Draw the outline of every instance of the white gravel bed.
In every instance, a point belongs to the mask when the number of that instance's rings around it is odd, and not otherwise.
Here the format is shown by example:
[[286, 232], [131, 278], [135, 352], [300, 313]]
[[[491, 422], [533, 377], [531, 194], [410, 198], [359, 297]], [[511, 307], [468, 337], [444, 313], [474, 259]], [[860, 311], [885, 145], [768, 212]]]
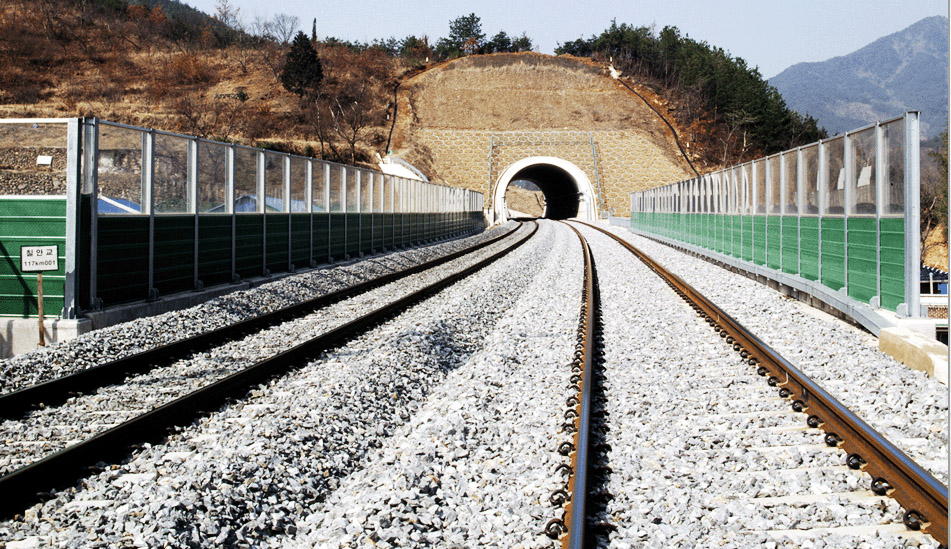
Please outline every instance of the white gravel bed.
[[910, 369], [879, 350], [874, 337], [828, 315], [820, 313], [757, 282], [718, 267], [710, 263], [613, 226], [613, 231], [628, 240], [697, 289], [810, 377], [935, 476], [941, 483], [948, 484], [948, 388], [923, 372]]
[[432, 245], [372, 257], [344, 264], [329, 266], [289, 276], [246, 290], [233, 292], [193, 307], [111, 326], [8, 359], [0, 360], [0, 394], [5, 393], [155, 347], [183, 339], [326, 294], [353, 284], [416, 265], [489, 239], [510, 229], [511, 224], [474, 235]]
[[[845, 453], [826, 448], [819, 430], [794, 430], [805, 426], [805, 415], [796, 413], [679, 297], [626, 250], [591, 229], [582, 229], [595, 253], [602, 293], [605, 343], [605, 393], [608, 422], [609, 465], [613, 471], [607, 486], [613, 496], [604, 518], [618, 527], [608, 538], [609, 547], [760, 547], [773, 542], [784, 547], [799, 546], [788, 538], [772, 540], [767, 531], [798, 528], [850, 526], [900, 522], [902, 510], [894, 501], [883, 497], [870, 502], [840, 501], [834, 494], [819, 502], [783, 504], [756, 499], [770, 496], [851, 491], [870, 482], [866, 474], [841, 468]], [[898, 537], [881, 538], [875, 533], [863, 536], [827, 535], [821, 540], [825, 547], [898, 547], [905, 542]]]
[[450, 373], [465, 364], [480, 348], [538, 271], [554, 240], [554, 231], [546, 223], [535, 238], [497, 262], [359, 338], [292, 373], [253, 390], [249, 397], [202, 419], [168, 438], [165, 443], [141, 449], [127, 462], [86, 478], [80, 487], [57, 494], [52, 500], [29, 509], [23, 520], [0, 522], [0, 541], [18, 540], [67, 547], [148, 546], [282, 546], [296, 535], [305, 518], [322, 509], [322, 503], [346, 476], [362, 467], [371, 449], [381, 447]]
[[405, 296], [449, 274], [463, 269], [499, 251], [532, 229], [527, 223], [513, 236], [466, 256], [331, 305], [317, 312], [273, 327], [129, 379], [122, 383], [101, 388], [94, 393], [71, 398], [63, 405], [31, 412], [21, 419], [0, 421], [0, 438], [6, 442], [0, 449], [0, 474], [5, 474], [64, 448], [79, 440], [85, 439], [249, 366], [351, 321], [376, 308]]
[[410, 422], [399, 428], [380, 450], [368, 459], [368, 467], [346, 478], [318, 512], [306, 518], [294, 545], [302, 547], [551, 547], [556, 544], [543, 534], [545, 523], [556, 514], [547, 498], [564, 482], [551, 471], [564, 459], [554, 451], [560, 439], [561, 418], [575, 340], [583, 277], [581, 250], [577, 237], [566, 227], [556, 224], [557, 235], [547, 256], [532, 258], [541, 263], [533, 281], [487, 339], [484, 348], [446, 378]]

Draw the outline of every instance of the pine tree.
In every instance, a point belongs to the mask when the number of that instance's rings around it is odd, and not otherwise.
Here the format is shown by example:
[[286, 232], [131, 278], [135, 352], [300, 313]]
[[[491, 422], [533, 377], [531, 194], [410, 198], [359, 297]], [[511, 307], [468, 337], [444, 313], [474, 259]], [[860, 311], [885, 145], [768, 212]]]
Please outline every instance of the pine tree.
[[307, 36], [302, 32], [298, 32], [293, 41], [287, 54], [285, 66], [281, 76], [281, 81], [285, 89], [302, 97], [315, 94], [323, 77], [322, 65], [316, 51]]

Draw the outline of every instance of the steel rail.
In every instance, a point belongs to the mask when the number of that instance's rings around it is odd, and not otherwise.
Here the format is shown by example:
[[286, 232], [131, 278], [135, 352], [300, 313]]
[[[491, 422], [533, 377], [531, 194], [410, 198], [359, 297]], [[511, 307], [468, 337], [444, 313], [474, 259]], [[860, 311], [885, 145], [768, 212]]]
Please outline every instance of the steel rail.
[[725, 340], [756, 368], [759, 375], [767, 377], [770, 386], [781, 387], [779, 396], [792, 400], [792, 409], [809, 414], [806, 423], [811, 427], [824, 429], [826, 445], [843, 448], [847, 453], [847, 466], [867, 472], [873, 478], [871, 489], [875, 494], [892, 496], [906, 511], [902, 520], [909, 529], [925, 531], [944, 546], [948, 546], [948, 488], [805, 374], [725, 312], [681, 279], [625, 240], [599, 227], [579, 222], [612, 238], [661, 276], [690, 303]]
[[230, 399], [239, 397], [255, 385], [292, 370], [317, 354], [341, 345], [427, 298], [489, 265], [527, 242], [538, 231], [538, 222], [528, 233], [495, 254], [363, 316], [179, 398], [4, 476], [0, 477], [0, 517], [10, 517], [46, 497], [51, 490], [70, 485], [82, 478], [99, 462], [109, 463], [127, 456], [132, 445], [162, 440], [171, 428], [186, 424], [205, 412], [219, 408]]
[[0, 396], [0, 419], [11, 419], [21, 416], [40, 404], [47, 406], [58, 404], [77, 394], [87, 393], [108, 385], [119, 383], [131, 375], [143, 373], [189, 355], [270, 327], [314, 312], [341, 300], [438, 266], [493, 244], [513, 234], [517, 228], [468, 248], [433, 259], [412, 267], [383, 275], [303, 302], [190, 337], [24, 388]]
[[590, 505], [589, 498], [591, 470], [591, 438], [593, 398], [595, 382], [595, 366], [600, 302], [594, 258], [586, 239], [576, 228], [566, 224], [578, 237], [582, 246], [584, 261], [584, 288], [582, 318], [580, 330], [582, 348], [580, 364], [580, 379], [577, 383], [578, 394], [575, 399], [573, 448], [565, 509], [565, 517], [562, 523], [566, 530], [561, 538], [563, 549], [581, 549], [587, 545], [588, 537], [587, 522]]

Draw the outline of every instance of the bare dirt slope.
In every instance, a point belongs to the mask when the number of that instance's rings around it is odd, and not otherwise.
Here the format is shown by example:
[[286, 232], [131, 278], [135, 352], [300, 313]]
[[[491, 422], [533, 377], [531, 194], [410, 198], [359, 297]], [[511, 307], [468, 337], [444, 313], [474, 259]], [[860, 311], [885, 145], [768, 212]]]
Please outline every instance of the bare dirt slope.
[[600, 187], [605, 210], [612, 209], [623, 215], [627, 210], [629, 192], [681, 180], [692, 174], [666, 125], [644, 102], [610, 77], [605, 68], [583, 59], [564, 56], [555, 57], [531, 52], [467, 57], [439, 65], [407, 80], [401, 87], [393, 148], [436, 177], [456, 185], [487, 192], [506, 166], [526, 156], [558, 156], [576, 164]]

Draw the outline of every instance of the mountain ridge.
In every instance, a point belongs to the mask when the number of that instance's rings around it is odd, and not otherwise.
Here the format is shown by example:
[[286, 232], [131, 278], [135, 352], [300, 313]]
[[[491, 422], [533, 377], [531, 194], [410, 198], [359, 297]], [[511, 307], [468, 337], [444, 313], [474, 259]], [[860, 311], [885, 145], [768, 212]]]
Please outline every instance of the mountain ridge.
[[948, 22], [944, 16], [931, 16], [923, 19], [900, 31], [882, 37], [851, 53], [819, 62], [806, 62], [794, 64], [768, 81], [780, 91], [790, 107], [802, 113], [813, 116], [831, 133], [839, 133], [880, 120], [897, 116], [908, 110], [918, 110], [922, 112], [921, 136], [930, 137], [942, 131], [946, 127], [947, 113]]

